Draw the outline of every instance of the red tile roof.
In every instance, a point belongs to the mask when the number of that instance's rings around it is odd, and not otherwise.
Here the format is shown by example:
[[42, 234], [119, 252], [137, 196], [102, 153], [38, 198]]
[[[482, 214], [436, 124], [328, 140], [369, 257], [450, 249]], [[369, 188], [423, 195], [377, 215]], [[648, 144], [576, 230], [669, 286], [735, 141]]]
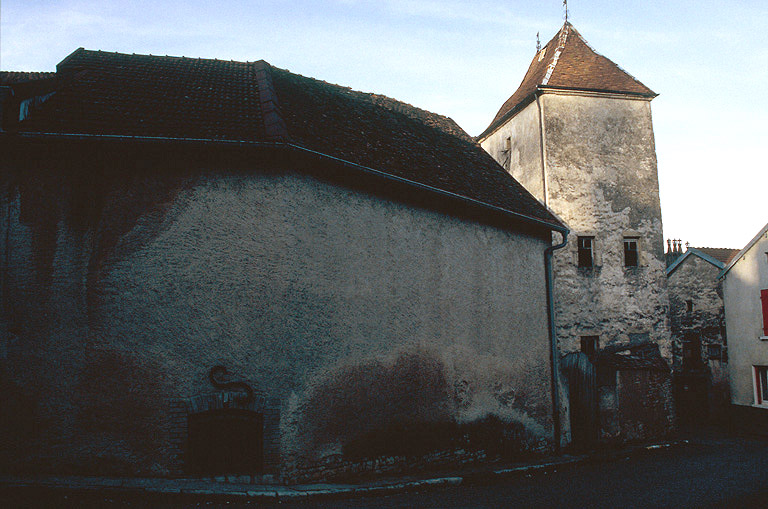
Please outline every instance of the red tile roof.
[[561, 29], [534, 57], [519, 87], [502, 106], [487, 129], [480, 136], [481, 138], [502, 123], [510, 115], [533, 98], [533, 94], [539, 89], [549, 88], [560, 89], [574, 89], [592, 91], [603, 91], [653, 97], [657, 96], [654, 92], [623, 70], [609, 59], [595, 52], [571, 24], [567, 21]]
[[245, 141], [281, 141], [480, 202], [515, 214], [530, 217], [561, 230], [564, 226], [468, 136], [453, 120], [380, 95], [365, 93], [294, 74], [263, 62], [243, 62], [96, 52], [79, 48], [58, 65], [55, 92], [15, 127], [22, 132], [109, 135]]
[[726, 265], [739, 253], [739, 249], [722, 248], [700, 247], [696, 247], [696, 249], [711, 257], [716, 259]]

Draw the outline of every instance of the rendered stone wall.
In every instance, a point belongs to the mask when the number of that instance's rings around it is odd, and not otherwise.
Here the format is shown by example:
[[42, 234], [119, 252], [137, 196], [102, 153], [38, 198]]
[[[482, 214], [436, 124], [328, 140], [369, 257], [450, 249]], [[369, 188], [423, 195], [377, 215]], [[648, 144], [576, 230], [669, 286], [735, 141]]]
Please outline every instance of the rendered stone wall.
[[5, 401], [19, 412], [4, 417], [0, 453], [5, 471], [155, 474], [176, 474], [183, 467], [184, 415], [197, 410], [202, 397], [212, 408], [221, 403], [207, 377], [212, 366], [225, 365], [234, 380], [250, 383], [265, 416], [266, 452], [272, 456], [270, 472], [290, 464], [308, 465], [342, 453], [354, 441], [358, 457], [375, 448], [377, 434], [404, 423], [417, 428], [442, 423], [471, 423], [493, 415], [523, 431], [531, 448], [546, 448], [551, 436], [550, 376], [543, 257], [548, 237], [511, 231], [380, 198], [282, 168], [253, 168], [248, 171], [168, 171], [161, 162], [139, 162], [111, 173], [107, 157], [86, 170], [57, 168], [55, 161], [41, 168], [5, 167], [1, 178], [0, 235], [3, 269], [0, 374]]
[[[673, 358], [668, 312], [669, 307], [657, 170], [650, 101], [609, 94], [547, 90], [484, 140], [481, 145], [502, 165], [506, 156], [503, 150], [506, 137], [512, 136], [513, 157], [508, 171], [514, 176], [566, 223], [571, 230], [567, 247], [555, 252], [553, 259], [557, 334], [561, 354], [579, 350], [581, 336], [598, 336], [600, 348], [642, 344], [649, 341], [659, 345], [660, 354], [670, 363]], [[603, 437], [627, 440], [647, 435], [646, 430], [662, 431], [657, 423], [672, 423], [672, 390], [655, 390], [656, 385], [671, 383], [670, 372], [654, 374], [667, 379], [662, 382], [649, 378], [639, 378], [659, 398], [648, 400], [649, 420], [641, 433], [631, 419], [621, 418], [622, 405], [629, 405], [630, 399], [620, 399], [613, 389], [599, 393], [604, 412], [601, 424]], [[593, 268], [578, 268], [578, 236], [594, 237]], [[637, 237], [639, 241], [639, 263], [637, 267], [624, 267], [624, 237]], [[559, 236], [554, 236], [553, 243], [561, 242]]]
[[512, 120], [502, 125], [487, 138], [481, 142], [481, 146], [488, 153], [534, 196], [542, 202], [545, 201], [544, 177], [542, 160], [541, 123], [537, 103], [534, 101], [521, 110]]
[[[670, 333], [667, 315], [668, 307], [662, 228], [655, 150], [649, 101], [589, 95], [543, 94], [548, 196], [547, 204], [570, 226], [573, 242], [555, 254], [555, 274], [558, 336], [563, 352], [579, 350], [579, 336], [599, 335], [601, 347], [643, 337], [659, 345], [663, 357], [671, 359]], [[595, 268], [578, 269], [576, 238], [580, 235], [595, 236]], [[639, 267], [624, 267], [623, 240], [625, 236], [639, 237]]]

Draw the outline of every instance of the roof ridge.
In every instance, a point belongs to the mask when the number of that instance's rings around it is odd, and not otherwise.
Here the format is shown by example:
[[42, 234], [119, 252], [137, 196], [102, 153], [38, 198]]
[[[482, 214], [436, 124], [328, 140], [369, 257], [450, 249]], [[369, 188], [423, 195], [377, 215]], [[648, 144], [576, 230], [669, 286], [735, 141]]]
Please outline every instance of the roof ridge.
[[57, 64], [57, 70], [62, 66], [70, 65], [72, 60], [85, 54], [100, 55], [112, 55], [130, 57], [169, 59], [195, 61], [222, 62], [228, 62], [237, 64], [250, 65], [263, 60], [256, 61], [244, 60], [225, 59], [202, 57], [194, 57], [182, 55], [162, 55], [147, 53], [129, 53], [116, 51], [90, 50], [83, 47], [79, 47]]
[[[278, 69], [296, 76], [332, 87], [353, 95], [362, 100], [366, 100], [376, 106], [382, 107], [389, 111], [402, 115], [408, 118], [422, 123], [430, 127], [439, 129], [474, 144], [475, 140], [454, 120], [450, 117], [425, 109], [387, 95], [374, 92], [367, 92], [348, 86], [335, 83], [283, 69]], [[439, 120], [449, 125], [439, 126], [427, 121], [431, 119]], [[429, 118], [421, 118], [411, 113], [418, 112]]]
[[690, 248], [697, 249], [707, 249], [726, 250], [739, 251], [739, 248], [723, 248], [719, 247], [701, 246], [690, 246]]
[[255, 81], [264, 128], [265, 137], [270, 141], [284, 141], [288, 139], [289, 135], [286, 122], [280, 109], [278, 97], [272, 79], [272, 68], [270, 64], [262, 59], [252, 64], [253, 77]]
[[567, 41], [570, 23], [566, 22], [561, 29], [558, 35], [558, 45], [555, 49], [552, 59], [541, 82], [541, 85], [547, 85], [556, 66], [560, 56], [565, 47]]

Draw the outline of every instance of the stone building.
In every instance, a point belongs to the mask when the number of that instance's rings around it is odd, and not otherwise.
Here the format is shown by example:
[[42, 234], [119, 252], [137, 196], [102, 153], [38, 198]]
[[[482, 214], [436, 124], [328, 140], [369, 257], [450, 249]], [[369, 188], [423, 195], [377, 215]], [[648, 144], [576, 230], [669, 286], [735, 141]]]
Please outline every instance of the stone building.
[[483, 148], [538, 199], [560, 217], [572, 231], [572, 241], [554, 256], [557, 337], [562, 355], [579, 352], [590, 358], [590, 363], [567, 362], [584, 370], [600, 362], [600, 352], [622, 353], [626, 356], [654, 357], [652, 361], [621, 364], [622, 369], [652, 369], [655, 375], [647, 377], [647, 388], [634, 396], [622, 397], [614, 363], [607, 362], [603, 373], [592, 374], [586, 392], [588, 401], [577, 404], [571, 386], [571, 415], [582, 413], [587, 424], [578, 427], [573, 421], [575, 440], [581, 432], [587, 438], [595, 436], [593, 409], [597, 404], [603, 416], [635, 405], [634, 414], [642, 416], [644, 407], [656, 409], [645, 413], [652, 421], [609, 431], [603, 425], [600, 437], [624, 440], [649, 437], [669, 428], [673, 417], [669, 368], [671, 353], [667, 290], [657, 170], [650, 102], [657, 95], [604, 56], [595, 52], [568, 21], [551, 40], [537, 52], [519, 88], [504, 103], [486, 130], [478, 138]]
[[766, 436], [768, 422], [768, 223], [750, 242], [733, 257], [722, 272], [724, 305], [729, 352], [728, 372], [730, 385], [732, 421], [736, 427]]
[[77, 49], [50, 74], [1, 73], [0, 160], [0, 387], [0, 468], [5, 472], [170, 475], [240, 473], [299, 479], [331, 478], [368, 470], [397, 471], [413, 460], [470, 461], [488, 454], [516, 455], [551, 449], [558, 412], [554, 411], [546, 258], [553, 231], [565, 236], [568, 229], [449, 119], [379, 95], [363, 93], [294, 74], [267, 64], [96, 52]]
[[738, 250], [734, 249], [699, 247], [689, 247], [681, 253], [679, 240], [673, 248], [668, 240], [669, 249], [667, 255], [671, 263], [666, 269], [670, 302], [670, 319], [673, 343], [673, 367], [675, 374], [677, 412], [680, 419], [690, 424], [704, 421], [710, 418], [723, 418], [727, 412], [730, 400], [727, 375], [728, 357], [722, 287], [719, 275]]

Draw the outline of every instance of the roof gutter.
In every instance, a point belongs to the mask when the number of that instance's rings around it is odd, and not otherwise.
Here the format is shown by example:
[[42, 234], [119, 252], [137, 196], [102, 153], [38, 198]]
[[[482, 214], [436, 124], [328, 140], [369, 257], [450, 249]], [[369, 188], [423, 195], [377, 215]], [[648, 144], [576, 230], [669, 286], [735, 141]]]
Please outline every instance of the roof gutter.
[[90, 140], [104, 140], [150, 142], [164, 142], [186, 144], [199, 144], [208, 145], [271, 148], [275, 149], [284, 148], [334, 162], [349, 167], [357, 169], [365, 173], [455, 199], [532, 224], [545, 227], [550, 230], [557, 231], [566, 236], [568, 232], [568, 227], [562, 225], [486, 203], [481, 201], [415, 181], [393, 175], [371, 168], [288, 142], [271, 142], [209, 139], [201, 138], [150, 137], [142, 136], [49, 133], [20, 133], [1, 133], [0, 137], [17, 137], [35, 139], [45, 139], [54, 138], [73, 139], [85, 141]]
[[533, 223], [561, 233], [565, 236], [570, 231], [567, 227], [548, 222], [544, 220], [531, 216], [513, 211], [455, 193], [401, 177], [396, 176], [368, 167], [351, 162], [293, 144], [287, 143], [287, 146], [295, 150], [311, 154], [318, 157], [328, 159], [347, 166], [353, 167], [369, 174], [376, 175], [389, 180], [406, 184], [410, 186], [423, 189], [438, 194], [456, 199], [490, 210], [520, 219], [526, 222]]
[[564, 248], [567, 243], [568, 230], [562, 233], [562, 243], [548, 247], [545, 251], [545, 274], [547, 290], [547, 302], [548, 324], [550, 344], [551, 382], [552, 413], [553, 423], [553, 440], [556, 453], [560, 454], [561, 446], [560, 394], [559, 387], [560, 381], [559, 350], [557, 342], [554, 302], [554, 287], [552, 261], [554, 251]]

